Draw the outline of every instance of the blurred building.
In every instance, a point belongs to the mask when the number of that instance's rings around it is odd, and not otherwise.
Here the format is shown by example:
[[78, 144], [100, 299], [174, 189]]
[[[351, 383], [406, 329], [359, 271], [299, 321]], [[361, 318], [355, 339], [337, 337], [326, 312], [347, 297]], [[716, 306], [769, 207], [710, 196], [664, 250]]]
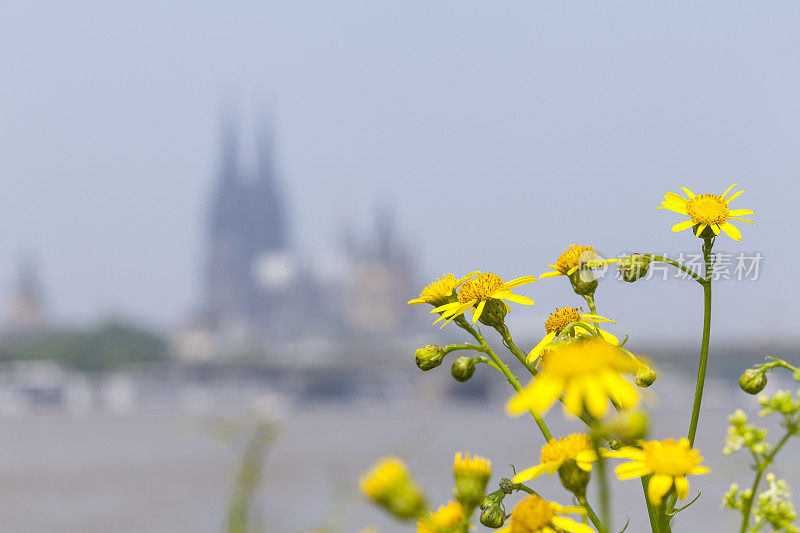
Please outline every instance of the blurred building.
[[319, 357], [349, 343], [400, 333], [410, 322], [405, 302], [416, 289], [408, 256], [395, 231], [390, 208], [379, 212], [373, 225], [374, 233], [368, 240], [344, 239], [337, 258], [343, 263], [340, 276], [323, 276], [313, 261], [303, 261], [291, 242], [289, 229], [293, 212], [281, 187], [276, 164], [273, 134], [270, 125], [262, 121], [256, 129], [255, 161], [249, 166], [242, 161], [237, 123], [230, 119], [223, 122], [220, 160], [208, 214], [202, 307], [192, 321], [176, 335], [176, 350], [183, 358], [206, 359], [222, 356], [296, 354], [299, 349], [307, 357]]
[[35, 260], [30, 255], [20, 259], [18, 264], [17, 275], [7, 306], [3, 326], [4, 334], [12, 336], [25, 336], [39, 331], [45, 325], [45, 316], [43, 292], [38, 266]]

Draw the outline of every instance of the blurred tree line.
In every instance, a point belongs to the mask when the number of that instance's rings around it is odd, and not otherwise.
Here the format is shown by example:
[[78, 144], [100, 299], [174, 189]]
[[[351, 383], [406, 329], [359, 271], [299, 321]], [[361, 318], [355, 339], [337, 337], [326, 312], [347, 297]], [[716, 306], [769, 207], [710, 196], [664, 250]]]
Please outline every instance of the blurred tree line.
[[168, 344], [163, 336], [136, 326], [118, 321], [112, 321], [90, 329], [60, 330], [48, 331], [13, 339], [5, 339], [0, 347], [0, 361], [15, 361], [48, 360], [58, 362], [69, 368], [82, 371], [101, 371], [132, 364], [161, 362], [169, 359]]

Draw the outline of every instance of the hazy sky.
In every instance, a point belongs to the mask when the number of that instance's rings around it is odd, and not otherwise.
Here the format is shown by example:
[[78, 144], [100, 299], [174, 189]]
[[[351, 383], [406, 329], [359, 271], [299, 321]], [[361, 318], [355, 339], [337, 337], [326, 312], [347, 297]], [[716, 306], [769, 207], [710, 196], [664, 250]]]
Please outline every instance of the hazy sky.
[[[217, 161], [220, 102], [239, 102], [246, 117], [259, 106], [274, 109], [282, 182], [290, 201], [294, 241], [305, 256], [323, 257], [335, 250], [337, 227], [352, 221], [366, 234], [376, 203], [395, 200], [399, 226], [418, 257], [423, 280], [446, 271], [490, 269], [509, 277], [540, 272], [571, 242], [591, 243], [607, 255], [634, 249], [673, 252], [697, 250], [699, 240], [668, 229], [682, 217], [655, 209], [666, 191], [682, 186], [719, 193], [734, 181], [747, 188], [736, 207], [755, 209], [757, 226], [743, 228], [744, 240], [719, 239], [718, 249], [764, 254], [760, 281], [723, 283], [715, 293], [715, 325], [730, 333], [762, 332], [797, 338], [794, 300], [798, 295], [797, 199], [800, 192], [800, 2], [791, 0], [674, 2], [336, 2], [314, 2], [38, 2], [6, 3], [0, 18], [0, 208], [0, 282], [8, 288], [20, 250], [34, 250], [40, 258], [52, 313], [61, 320], [91, 320], [112, 311], [155, 324], [177, 324], [198, 300], [205, 211]], [[601, 312], [636, 326], [666, 319], [670, 333], [696, 335], [701, 291], [695, 285], [652, 281], [631, 286], [612, 280], [597, 293]], [[579, 303], [562, 280], [545, 280], [521, 291], [536, 298], [535, 321], [556, 306]]]

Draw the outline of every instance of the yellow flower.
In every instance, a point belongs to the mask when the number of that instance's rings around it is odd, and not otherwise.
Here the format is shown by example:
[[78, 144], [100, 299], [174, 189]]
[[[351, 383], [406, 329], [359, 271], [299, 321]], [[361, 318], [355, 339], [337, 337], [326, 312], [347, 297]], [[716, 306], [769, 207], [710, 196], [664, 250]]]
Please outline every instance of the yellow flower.
[[536, 494], [531, 494], [517, 504], [512, 512], [509, 525], [497, 531], [500, 533], [554, 533], [563, 531], [573, 533], [594, 533], [593, 529], [586, 525], [560, 515], [570, 513], [586, 514], [586, 510], [581, 507], [567, 507], [545, 500]]
[[591, 440], [587, 434], [573, 434], [566, 437], [560, 437], [556, 439], [552, 439], [541, 448], [540, 464], [517, 473], [513, 479], [514, 483], [524, 482], [537, 477], [547, 472], [551, 476], [564, 464], [573, 460], [581, 470], [588, 472], [592, 470], [592, 462], [597, 460], [597, 456], [592, 446]]
[[464, 514], [462, 506], [459, 503], [451, 501], [445, 506], [440, 507], [438, 510], [419, 520], [417, 524], [417, 533], [457, 533], [464, 522]]
[[469, 453], [462, 454], [460, 452], [455, 455], [454, 459], [453, 472], [456, 477], [467, 477], [484, 478], [488, 479], [491, 475], [491, 461], [484, 457], [478, 455], [471, 457]]
[[464, 278], [456, 278], [451, 272], [444, 275], [424, 288], [420, 293], [419, 297], [408, 301], [408, 305], [427, 304], [439, 306], [454, 300], [455, 290]]
[[456, 500], [468, 509], [472, 509], [481, 503], [484, 497], [486, 486], [491, 476], [491, 461], [481, 456], [476, 456], [472, 457], [468, 454], [457, 453], [454, 458], [453, 471], [455, 479], [454, 496]]
[[496, 301], [504, 305], [506, 312], [510, 310], [509, 306], [501, 300], [506, 300], [525, 305], [534, 305], [534, 301], [524, 296], [514, 294], [511, 288], [537, 281], [534, 276], [524, 276], [505, 282], [501, 277], [492, 273], [479, 271], [470, 275], [462, 282], [458, 291], [457, 301], [444, 304], [433, 309], [431, 313], [441, 312], [442, 316], [436, 322], [442, 319], [448, 319], [441, 325], [443, 326], [469, 309], [474, 307], [472, 320], [473, 324], [479, 320], [488, 301]]
[[558, 345], [545, 353], [541, 359], [538, 375], [529, 386], [510, 399], [507, 405], [508, 412], [516, 415], [531, 409], [543, 414], [563, 394], [565, 411], [578, 416], [585, 410], [595, 417], [600, 418], [606, 413], [609, 398], [625, 409], [637, 404], [638, 390], [623, 378], [622, 373], [634, 373], [639, 363], [621, 349], [598, 337], [590, 337]]
[[[668, 209], [690, 218], [673, 226], [672, 231], [677, 232], [694, 227], [695, 236], [702, 237], [706, 228], [710, 228], [714, 236], [718, 235], [721, 230], [735, 240], [741, 240], [741, 232], [728, 220], [734, 220], [754, 224], [754, 222], [738, 217], [755, 214], [752, 210], [740, 209], [729, 209], [730, 202], [745, 191], [739, 191], [726, 198], [728, 194], [737, 184], [733, 184], [720, 195], [708, 194], [708, 193], [697, 195], [687, 188], [681, 187], [688, 199], [674, 193], [666, 193], [664, 201], [658, 209]], [[712, 236], [708, 234], [704, 236]]]
[[386, 456], [373, 465], [370, 470], [360, 477], [360, 488], [365, 495], [397, 516], [406, 519], [419, 516], [426, 508], [425, 497], [421, 490], [412, 478], [405, 463], [397, 457], [391, 456]]
[[[591, 322], [599, 323], [604, 322], [611, 322], [616, 323], [612, 320], [595, 314], [582, 314], [578, 309], [570, 307], [556, 309], [545, 321], [546, 334], [540, 341], [531, 351], [528, 355], [527, 362], [532, 363], [541, 356], [543, 349], [559, 335], [564, 328], [568, 325], [575, 322], [582, 322], [586, 323]], [[599, 330], [602, 337], [613, 344], [619, 344], [619, 340], [612, 334], [603, 330]], [[581, 333], [592, 333], [586, 326], [578, 324], [574, 329]]]
[[633, 460], [616, 467], [615, 471], [619, 479], [623, 480], [630, 479], [652, 474], [648, 484], [648, 494], [651, 501], [656, 505], [660, 504], [663, 498], [674, 486], [677, 495], [680, 499], [684, 499], [688, 496], [689, 485], [686, 475], [704, 474], [710, 472], [708, 468], [699, 464], [704, 459], [699, 454], [699, 450], [692, 449], [687, 439], [683, 438], [676, 442], [673, 438], [661, 441], [650, 441], [641, 443], [641, 449], [633, 447], [624, 447], [617, 451], [609, 451], [607, 456], [614, 457], [627, 458]]
[[581, 267], [589, 267], [593, 268], [602, 266], [606, 263], [618, 261], [616, 259], [606, 260], [599, 256], [593, 247], [581, 245], [572, 244], [560, 255], [554, 264], [547, 264], [554, 270], [543, 273], [539, 277], [539, 279], [565, 275], [571, 275]]

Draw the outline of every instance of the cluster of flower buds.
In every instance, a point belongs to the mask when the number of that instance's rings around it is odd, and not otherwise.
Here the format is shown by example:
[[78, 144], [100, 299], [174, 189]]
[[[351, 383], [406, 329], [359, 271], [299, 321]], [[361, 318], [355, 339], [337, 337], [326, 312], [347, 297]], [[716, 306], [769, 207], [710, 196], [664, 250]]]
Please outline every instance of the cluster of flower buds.
[[361, 477], [360, 484], [362, 492], [371, 499], [399, 519], [408, 520], [418, 518], [427, 511], [426, 497], [413, 479], [404, 462], [398, 458], [388, 455], [379, 461], [366, 473]]

